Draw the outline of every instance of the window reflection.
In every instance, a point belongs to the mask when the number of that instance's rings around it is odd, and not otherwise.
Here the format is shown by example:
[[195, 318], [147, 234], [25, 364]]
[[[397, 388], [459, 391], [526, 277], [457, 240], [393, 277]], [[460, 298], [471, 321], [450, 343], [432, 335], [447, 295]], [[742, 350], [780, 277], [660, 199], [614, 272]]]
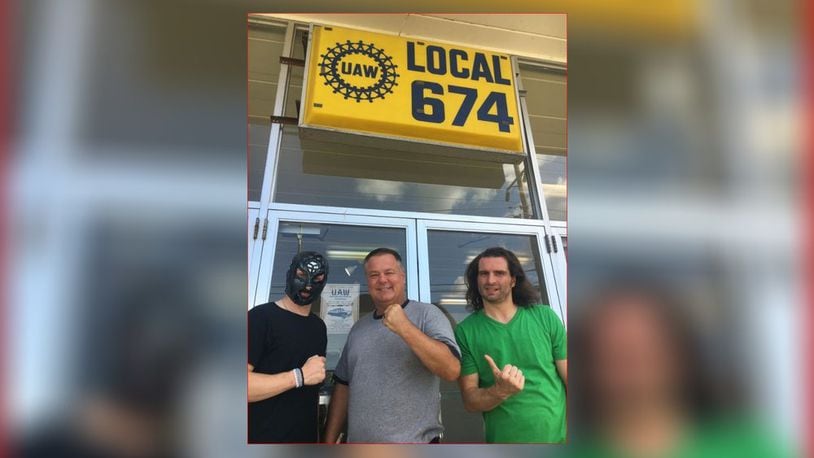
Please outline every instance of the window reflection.
[[518, 257], [530, 282], [541, 292], [542, 302], [548, 304], [547, 293], [544, 283], [541, 260], [535, 236], [527, 235], [501, 234], [432, 230], [428, 232], [428, 250], [429, 256], [431, 301], [445, 310], [454, 320], [455, 325], [469, 315], [465, 298], [466, 288], [464, 275], [466, 267], [476, 256], [489, 247], [502, 246], [514, 252]]
[[458, 159], [436, 155], [401, 152], [300, 139], [297, 126], [285, 126], [278, 165], [277, 186], [274, 200], [278, 202], [347, 207], [517, 218], [532, 218], [533, 214], [529, 197], [524, 162], [519, 164]]

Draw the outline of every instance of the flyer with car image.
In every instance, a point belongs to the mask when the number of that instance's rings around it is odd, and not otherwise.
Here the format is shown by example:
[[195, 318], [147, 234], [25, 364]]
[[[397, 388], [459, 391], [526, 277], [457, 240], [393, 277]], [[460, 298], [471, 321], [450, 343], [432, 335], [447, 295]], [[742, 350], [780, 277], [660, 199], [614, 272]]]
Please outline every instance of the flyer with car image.
[[359, 297], [359, 284], [332, 284], [328, 283], [321, 294], [321, 317], [325, 322], [328, 334], [343, 334], [348, 333], [358, 317]]

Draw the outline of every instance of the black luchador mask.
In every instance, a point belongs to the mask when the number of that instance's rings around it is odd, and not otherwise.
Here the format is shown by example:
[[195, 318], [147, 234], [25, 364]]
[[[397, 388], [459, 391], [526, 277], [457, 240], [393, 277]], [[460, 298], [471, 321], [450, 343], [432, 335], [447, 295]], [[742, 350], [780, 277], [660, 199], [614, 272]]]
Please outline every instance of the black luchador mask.
[[[316, 252], [306, 251], [298, 254], [293, 258], [287, 273], [285, 292], [292, 300], [295, 303], [302, 306], [310, 304], [320, 295], [327, 281], [328, 273], [328, 264], [322, 255]], [[297, 275], [298, 270], [302, 271], [302, 276]], [[302, 293], [308, 293], [308, 297], [303, 297]], [[311, 290], [306, 290], [309, 286]], [[321, 276], [319, 280], [315, 279]]]

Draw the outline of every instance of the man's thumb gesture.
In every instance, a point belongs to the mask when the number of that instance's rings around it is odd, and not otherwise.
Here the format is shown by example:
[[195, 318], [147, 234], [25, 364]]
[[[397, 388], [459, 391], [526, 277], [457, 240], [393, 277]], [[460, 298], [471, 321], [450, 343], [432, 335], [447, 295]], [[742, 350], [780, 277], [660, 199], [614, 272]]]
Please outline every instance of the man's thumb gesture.
[[484, 355], [484, 357], [487, 361], [496, 378], [502, 373], [491, 356], [487, 355]]

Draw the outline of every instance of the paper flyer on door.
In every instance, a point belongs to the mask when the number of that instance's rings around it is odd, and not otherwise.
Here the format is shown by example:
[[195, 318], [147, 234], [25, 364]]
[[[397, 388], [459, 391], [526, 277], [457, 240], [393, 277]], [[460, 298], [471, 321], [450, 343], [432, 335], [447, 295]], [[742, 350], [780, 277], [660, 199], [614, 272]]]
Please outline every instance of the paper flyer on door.
[[352, 326], [358, 317], [359, 299], [360, 291], [359, 284], [332, 284], [328, 283], [321, 294], [321, 315], [326, 325], [328, 334], [344, 334], [349, 332]]

